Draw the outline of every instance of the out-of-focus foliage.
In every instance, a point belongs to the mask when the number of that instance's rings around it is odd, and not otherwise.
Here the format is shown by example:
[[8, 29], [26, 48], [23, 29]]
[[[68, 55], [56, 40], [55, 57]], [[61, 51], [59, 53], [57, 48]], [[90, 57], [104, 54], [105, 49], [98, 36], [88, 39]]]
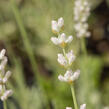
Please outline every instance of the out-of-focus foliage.
[[[78, 92], [78, 99], [81, 103], [81, 104], [85, 102], [88, 106], [87, 109], [89, 109], [89, 107], [92, 108], [98, 109], [102, 107], [101, 102], [100, 86], [100, 72], [102, 69], [103, 62], [98, 57], [94, 57], [90, 56], [88, 57], [80, 57], [82, 58], [78, 61], [80, 61], [79, 64], [80, 62], [81, 75], [78, 85], [79, 85]], [[79, 84], [80, 83], [82, 84]], [[80, 87], [81, 86], [83, 87]]]
[[[18, 12], [16, 10], [13, 14], [13, 4], [12, 0], [1, 0], [0, 3], [0, 48], [4, 47], [8, 50], [9, 62], [10, 63], [9, 67], [12, 69], [13, 75], [12, 79], [9, 85], [14, 91], [13, 97], [9, 99], [8, 104], [9, 108], [12, 109], [53, 109], [51, 108], [58, 109], [65, 109], [66, 106], [72, 106], [72, 99], [70, 89], [68, 85], [64, 83], [59, 82], [57, 78], [58, 74], [66, 72], [60, 68], [56, 61], [57, 57], [56, 53], [60, 52], [60, 49], [54, 46], [50, 41], [50, 37], [53, 35], [51, 31], [51, 20], [62, 16], [65, 20], [65, 29], [67, 35], [73, 34], [73, 4], [72, 0], [13, 0], [17, 3]], [[96, 56], [92, 54], [92, 56], [84, 57], [81, 54], [79, 58], [78, 56], [80, 47], [80, 41], [74, 37], [72, 44], [68, 47], [73, 48], [78, 60], [73, 64], [73, 69], [80, 68], [81, 70], [81, 75], [79, 80], [77, 84], [77, 94], [79, 103], [81, 104], [87, 102], [87, 109], [100, 109], [104, 105], [109, 105], [109, 99], [108, 101], [109, 95], [109, 79], [107, 78], [103, 84], [103, 89], [100, 88], [101, 84], [100, 80], [103, 66], [102, 56]], [[95, 9], [103, 0], [88, 0], [92, 5], [92, 9]], [[38, 72], [33, 70], [31, 63], [32, 62], [34, 67], [34, 61], [37, 62], [35, 67], [39, 68], [40, 76], [41, 78], [37, 80], [35, 77]], [[90, 18], [90, 22], [96, 22], [96, 16], [94, 12]], [[18, 20], [16, 16], [20, 15], [21, 17], [21, 28], [20, 28]], [[23, 35], [25, 36], [26, 31], [26, 40], [23, 39]], [[22, 24], [24, 28], [24, 30], [22, 34]], [[34, 60], [31, 56], [31, 51], [33, 54]], [[29, 84], [28, 86], [28, 81], [33, 81]], [[29, 50], [30, 55], [27, 55]], [[28, 44], [31, 49], [28, 48]], [[33, 60], [30, 62], [31, 58]], [[24, 46], [27, 45], [27, 48]], [[32, 75], [32, 80], [31, 78]]]

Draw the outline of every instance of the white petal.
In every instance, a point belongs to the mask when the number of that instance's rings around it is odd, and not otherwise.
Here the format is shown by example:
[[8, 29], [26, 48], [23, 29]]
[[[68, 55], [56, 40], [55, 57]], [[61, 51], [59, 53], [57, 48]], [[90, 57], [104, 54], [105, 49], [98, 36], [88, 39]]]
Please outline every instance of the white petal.
[[2, 92], [3, 87], [4, 86], [0, 85], [0, 92]]
[[65, 42], [68, 43], [69, 43], [73, 40], [73, 36], [69, 36]]
[[6, 51], [5, 49], [2, 49], [0, 53], [0, 59], [3, 59], [4, 55], [5, 55]]
[[71, 78], [72, 82], [73, 81], [77, 80], [80, 74], [80, 70], [78, 70], [75, 72], [74, 73]]
[[88, 31], [86, 34], [86, 37], [90, 37], [91, 35], [90, 31], [89, 33]]
[[64, 25], [64, 19], [62, 17], [58, 19], [58, 25], [61, 29]]
[[8, 60], [7, 61], [7, 57], [4, 56], [4, 57], [0, 65], [0, 70], [3, 70], [4, 69], [6, 65]]
[[9, 78], [10, 77], [12, 73], [9, 71], [7, 71], [4, 78], [3, 79], [3, 83], [6, 83]]
[[66, 107], [66, 109], [72, 109], [72, 107]]
[[59, 32], [59, 30], [57, 22], [53, 20], [52, 23], [52, 30], [56, 32]]
[[72, 72], [73, 73], [71, 69], [70, 69], [68, 70], [67, 70], [64, 76], [67, 80], [68, 79], [72, 76]]
[[72, 50], [70, 52], [66, 54], [67, 57], [69, 61], [69, 65], [70, 64], [75, 60], [75, 56]]
[[60, 64], [66, 66], [67, 62], [67, 61], [63, 55], [64, 54], [58, 54], [58, 59], [57, 59]]
[[77, 25], [76, 23], [74, 27], [75, 29], [76, 30], [80, 30], [81, 28], [81, 23], [77, 23]]
[[66, 37], [65, 33], [62, 33], [59, 37], [59, 41], [60, 45], [61, 43], [66, 41]]
[[61, 75], [59, 75], [58, 78], [60, 81], [65, 81], [65, 78]]
[[60, 44], [59, 43], [58, 38], [54, 37], [51, 37], [51, 41], [56, 45]]
[[87, 6], [88, 6], [88, 2], [86, 1], [84, 1], [84, 5]]
[[86, 109], [86, 104], [82, 104], [80, 107], [80, 109]]

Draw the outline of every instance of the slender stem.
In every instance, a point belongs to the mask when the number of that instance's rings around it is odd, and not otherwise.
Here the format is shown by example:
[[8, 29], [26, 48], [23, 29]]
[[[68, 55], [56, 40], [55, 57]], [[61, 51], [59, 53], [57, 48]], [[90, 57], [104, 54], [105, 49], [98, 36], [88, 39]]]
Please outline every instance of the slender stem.
[[3, 101], [3, 108], [6, 109], [7, 109], [7, 106], [6, 101]]
[[66, 53], [64, 47], [63, 50], [64, 56], [66, 56]]
[[73, 100], [74, 104], [74, 108], [77, 109], [78, 109], [78, 107], [76, 97], [74, 87], [75, 86], [71, 85], [71, 89]]
[[68, 59], [66, 55], [65, 49], [63, 47], [63, 53], [67, 61], [68, 61]]
[[82, 53], [85, 55], [87, 55], [87, 52], [85, 39], [84, 37], [82, 38], [81, 39], [81, 45]]

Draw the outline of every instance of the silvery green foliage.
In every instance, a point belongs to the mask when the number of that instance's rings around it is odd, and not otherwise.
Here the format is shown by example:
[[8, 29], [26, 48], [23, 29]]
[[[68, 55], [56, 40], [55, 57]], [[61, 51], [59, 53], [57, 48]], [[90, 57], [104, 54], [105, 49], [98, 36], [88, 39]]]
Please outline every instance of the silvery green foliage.
[[14, 62], [13, 70], [14, 72], [13, 77], [14, 81], [16, 84], [11, 83], [10, 82], [9, 87], [12, 88], [15, 93], [13, 95], [14, 100], [18, 103], [18, 105], [17, 107], [16, 103], [15, 105], [14, 102], [9, 102], [9, 104], [8, 104], [11, 109], [17, 109], [18, 107], [19, 106], [20, 109], [41, 109], [45, 107], [46, 107], [47, 103], [47, 99], [45, 95], [46, 95], [44, 91], [38, 87], [34, 86], [34, 85], [30, 87], [27, 86], [24, 75], [23, 74], [24, 72], [23, 71], [21, 62], [18, 60], [16, 59], [12, 62]]
[[[79, 63], [78, 61], [82, 74], [83, 75], [81, 75], [79, 80], [78, 83], [77, 93], [78, 93], [77, 95], [79, 103], [81, 103], [85, 102], [87, 105], [87, 109], [91, 109], [93, 108], [100, 109], [102, 106], [101, 98], [101, 94], [99, 88], [100, 72], [102, 68], [102, 62], [99, 58], [95, 57], [97, 58], [89, 56], [86, 58], [87, 57], [82, 57], [79, 59]], [[81, 88], [79, 85], [80, 83], [82, 86]]]

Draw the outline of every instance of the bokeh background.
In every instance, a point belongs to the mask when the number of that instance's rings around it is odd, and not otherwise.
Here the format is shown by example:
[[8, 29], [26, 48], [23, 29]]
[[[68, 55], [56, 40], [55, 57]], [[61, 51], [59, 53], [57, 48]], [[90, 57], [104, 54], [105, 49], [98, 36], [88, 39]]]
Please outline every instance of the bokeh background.
[[[61, 49], [55, 46], [51, 43], [50, 39], [53, 35], [51, 31], [51, 20], [60, 18], [58, 17], [63, 17], [65, 21], [65, 31], [68, 35], [73, 34], [73, 5], [72, 0], [0, 0], [0, 49], [5, 48], [7, 51], [7, 55], [9, 59], [7, 69], [10, 69], [13, 73], [9, 84], [8, 82], [8, 87], [13, 89], [14, 92], [13, 96], [9, 98], [7, 102], [8, 104], [8, 109], [65, 109], [66, 106], [72, 106], [73, 108], [73, 103], [69, 85], [65, 83], [60, 82], [56, 77], [61, 73], [66, 71], [61, 67], [60, 67], [57, 61], [57, 53], [62, 51]], [[72, 69], [81, 68], [81, 75], [79, 79], [76, 83], [76, 93], [78, 100], [78, 104], [87, 103], [87, 109], [103, 109], [109, 105], [109, 0], [88, 0], [91, 5], [91, 14], [88, 21], [89, 23], [89, 29], [91, 33], [91, 37], [86, 39], [86, 43], [88, 52], [88, 56], [86, 57], [82, 55], [79, 51], [80, 47], [80, 40], [75, 39], [69, 47], [69, 48], [73, 48], [77, 57], [77, 61], [73, 64]], [[0, 107], [2, 108], [2, 101]]]

